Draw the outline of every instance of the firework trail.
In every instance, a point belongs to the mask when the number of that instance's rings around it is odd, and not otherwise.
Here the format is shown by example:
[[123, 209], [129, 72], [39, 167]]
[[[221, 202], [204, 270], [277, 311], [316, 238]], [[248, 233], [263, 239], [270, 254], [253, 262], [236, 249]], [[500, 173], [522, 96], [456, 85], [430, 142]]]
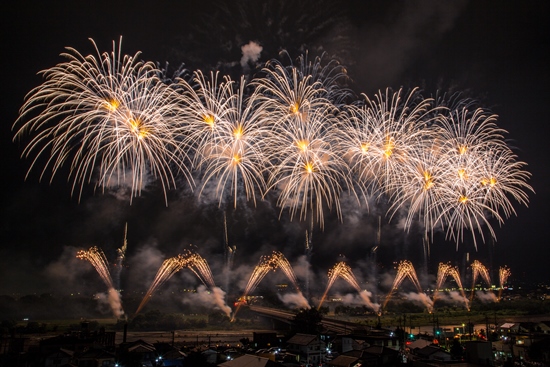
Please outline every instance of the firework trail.
[[87, 250], [82, 250], [78, 251], [76, 257], [79, 259], [89, 261], [96, 270], [107, 287], [108, 289], [108, 299], [112, 309], [113, 313], [117, 318], [123, 316], [124, 312], [122, 308], [122, 304], [120, 300], [120, 295], [114, 287], [106, 257], [102, 250], [94, 246]]
[[483, 279], [488, 287], [491, 287], [491, 281], [488, 269], [480, 262], [478, 260], [474, 260], [472, 264], [471, 263], [472, 273], [472, 284], [470, 298], [470, 303], [473, 299], [474, 293], [477, 280], [480, 275]]
[[449, 264], [444, 263], [440, 263], [438, 269], [436, 284], [432, 300], [434, 304], [438, 297], [438, 295], [446, 279], [450, 276], [454, 279], [460, 291], [467, 309], [470, 310], [468, 298], [466, 296], [460, 277], [459, 271], [457, 267], [453, 267]]
[[123, 244], [122, 247], [117, 249], [117, 255], [116, 272], [115, 277], [117, 285], [117, 286], [120, 290], [120, 278], [122, 270], [123, 263], [125, 259], [125, 256], [127, 248], [127, 222], [125, 225]]
[[384, 310], [391, 297], [398, 288], [405, 278], [409, 278], [416, 288], [421, 300], [427, 308], [430, 313], [433, 309], [433, 303], [429, 299], [423, 292], [414, 267], [411, 262], [407, 260], [404, 260], [399, 263], [397, 270], [396, 276], [393, 283], [392, 287], [390, 291], [386, 297], [385, 301], [382, 307]]
[[224, 250], [225, 270], [224, 268], [225, 274], [225, 281], [226, 279], [225, 288], [226, 292], [229, 292], [230, 275], [231, 271], [234, 254], [236, 250], [236, 245], [233, 249], [229, 244], [228, 237], [227, 221], [226, 214], [224, 211]]
[[[305, 243], [306, 266], [306, 297], [309, 301], [310, 293], [310, 268], [312, 252], [313, 251], [312, 238], [313, 233], [306, 230]], [[313, 223], [312, 221], [312, 225], [313, 227]]]
[[[27, 99], [20, 111], [20, 116], [16, 123], [18, 127], [15, 137], [19, 138], [28, 133], [35, 134], [24, 150], [23, 156], [36, 155], [29, 170], [34, 167], [42, 156], [48, 156], [40, 177], [44, 177], [50, 167], [52, 179], [65, 163], [69, 165], [69, 179], [73, 181], [72, 192], [78, 191], [80, 197], [85, 183], [96, 180], [96, 185], [103, 189], [115, 186], [130, 187], [132, 197], [139, 196], [152, 175], [159, 179], [167, 202], [166, 191], [175, 186], [175, 172], [182, 172], [191, 184], [191, 177], [185, 162], [186, 152], [180, 149], [174, 130], [178, 100], [176, 91], [162, 83], [157, 76], [158, 71], [153, 63], [138, 61], [139, 54], [121, 56], [121, 48], [114, 43], [112, 53], [100, 53], [92, 39], [97, 55], [84, 56], [72, 48], [62, 54], [68, 61], [41, 72], [45, 81], [27, 95]], [[28, 121], [19, 126], [20, 122], [28, 117]]]
[[502, 292], [506, 283], [508, 279], [511, 276], [511, 272], [509, 268], [505, 266], [499, 268], [499, 275], [500, 287], [498, 297], [498, 301], [500, 301], [501, 300]]
[[338, 263], [329, 270], [328, 275], [328, 280], [326, 289], [324, 293], [318, 306], [318, 309], [320, 309], [329, 291], [337, 278], [342, 278], [351, 285], [356, 290], [367, 307], [378, 313], [379, 308], [379, 304], [373, 304], [370, 299], [366, 291], [362, 290], [359, 285], [356, 278], [351, 269], [344, 261]]

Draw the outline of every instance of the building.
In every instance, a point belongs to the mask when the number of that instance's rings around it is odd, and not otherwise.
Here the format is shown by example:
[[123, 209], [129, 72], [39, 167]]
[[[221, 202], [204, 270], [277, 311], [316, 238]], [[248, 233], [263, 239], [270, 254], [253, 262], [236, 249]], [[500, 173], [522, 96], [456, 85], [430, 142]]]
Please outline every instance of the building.
[[326, 344], [316, 335], [297, 333], [287, 341], [287, 350], [291, 353], [297, 354], [299, 357], [299, 362], [318, 364], [324, 361], [326, 356]]

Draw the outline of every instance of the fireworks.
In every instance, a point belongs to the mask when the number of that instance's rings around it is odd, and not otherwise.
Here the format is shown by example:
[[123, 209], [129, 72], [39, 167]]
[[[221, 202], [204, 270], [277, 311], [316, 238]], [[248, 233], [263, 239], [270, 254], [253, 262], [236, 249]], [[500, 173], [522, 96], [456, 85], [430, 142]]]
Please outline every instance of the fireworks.
[[508, 279], [511, 275], [511, 272], [509, 268], [505, 266], [499, 268], [499, 276], [500, 286], [499, 290], [498, 299], [500, 301], [504, 287]]
[[94, 246], [87, 250], [78, 251], [76, 257], [79, 259], [89, 261], [96, 270], [107, 287], [108, 289], [108, 300], [112, 309], [113, 313], [116, 317], [120, 317], [124, 315], [118, 291], [114, 287], [107, 260], [105, 255], [102, 250]]
[[435, 303], [439, 292], [447, 277], [451, 276], [455, 281], [460, 291], [466, 306], [469, 311], [469, 303], [464, 291], [460, 277], [460, 275], [457, 267], [452, 267], [450, 264], [440, 263], [438, 268], [437, 279], [435, 290], [433, 296], [433, 302]]
[[430, 302], [428, 298], [425, 295], [422, 289], [415, 270], [411, 262], [407, 260], [404, 260], [399, 263], [392, 287], [386, 298], [382, 307], [383, 310], [390, 299], [392, 295], [402, 282], [405, 278], [409, 278], [414, 285], [419, 295], [421, 295], [421, 300], [425, 305], [431, 313], [433, 306], [433, 302]]
[[470, 302], [472, 301], [474, 294], [475, 286], [477, 282], [479, 276], [481, 275], [487, 286], [490, 287], [491, 285], [491, 281], [488, 269], [480, 262], [478, 260], [474, 260], [471, 265], [472, 271], [472, 286], [470, 298]]
[[[146, 294], [137, 309], [136, 312], [137, 315], [149, 300], [154, 292], [164, 283], [168, 280], [175, 274], [187, 266], [199, 279], [204, 285], [213, 290], [216, 286], [209, 266], [205, 259], [197, 253], [186, 249], [184, 253], [168, 259], [163, 262]], [[225, 303], [217, 298], [215, 300], [217, 304], [222, 310], [226, 308]]]
[[327, 286], [319, 304], [317, 309], [320, 309], [325, 299], [328, 292], [331, 288], [337, 278], [342, 278], [347, 282], [356, 290], [367, 307], [377, 312], [379, 309], [379, 305], [372, 303], [369, 297], [366, 292], [361, 289], [358, 283], [356, 278], [351, 269], [345, 262], [339, 262], [329, 270], [328, 275], [328, 279]]
[[[280, 268], [292, 283], [300, 296], [302, 295], [297, 283], [296, 277], [290, 264], [284, 255], [280, 252], [275, 251], [269, 256], [263, 256], [258, 264], [254, 269], [249, 279], [242, 297], [240, 299], [245, 299], [247, 295], [251, 293], [258, 285], [261, 281], [270, 271], [274, 271]], [[233, 322], [241, 305], [240, 303], [237, 309], [236, 309], [232, 319]]]
[[[165, 194], [168, 189], [175, 186], [174, 169], [182, 172], [190, 179], [185, 161], [186, 153], [180, 149], [174, 131], [177, 96], [174, 90], [161, 83], [157, 76], [158, 72], [153, 63], [138, 61], [139, 54], [121, 56], [120, 45], [113, 44], [112, 53], [100, 53], [95, 44], [97, 55], [82, 56], [78, 51], [68, 47], [68, 52], [62, 54], [68, 61], [41, 72], [46, 81], [28, 94], [27, 100], [20, 110], [20, 120], [30, 117], [16, 132], [17, 139], [28, 133], [35, 134], [23, 152], [23, 156], [35, 155], [31, 168], [37, 163], [42, 156], [46, 156], [46, 164], [42, 171], [41, 178], [46, 175], [47, 169], [51, 168], [51, 179], [67, 163], [69, 167], [69, 179], [73, 180], [72, 189], [81, 195], [84, 184], [94, 180], [99, 187], [127, 186], [131, 187], [131, 196], [138, 196], [151, 175], [159, 179]], [[30, 118], [35, 111], [41, 112]]]
[[427, 238], [433, 238], [434, 230], [441, 229], [458, 245], [469, 231], [476, 245], [476, 233], [484, 240], [483, 226], [494, 239], [493, 221], [499, 224], [515, 213], [514, 202], [527, 206], [530, 175], [504, 140], [505, 131], [496, 126], [497, 116], [467, 100], [446, 102], [423, 97], [417, 89], [379, 92], [375, 97], [349, 103], [354, 95], [345, 87], [346, 71], [336, 61], [330, 61], [323, 67], [321, 57], [309, 62], [306, 55], [299, 58], [297, 65], [284, 66], [280, 61], [270, 60], [255, 79], [234, 81], [216, 72], [205, 74], [199, 70], [194, 72], [191, 80], [162, 78], [163, 72], [152, 63], [138, 60], [139, 54], [122, 56], [120, 45], [108, 53], [100, 53], [94, 43], [97, 55], [83, 56], [73, 48], [62, 55], [69, 60], [42, 72], [45, 81], [29, 93], [15, 124], [17, 138], [31, 135], [22, 156], [34, 157], [30, 169], [36, 168], [45, 157], [41, 178], [51, 170], [52, 179], [66, 164], [73, 189], [81, 195], [84, 185], [92, 181], [103, 189], [121, 185], [131, 187], [131, 197], [139, 195], [151, 178], [158, 179], [164, 192], [175, 187], [180, 175], [193, 187], [192, 174], [201, 179], [201, 195], [213, 188], [220, 205], [231, 195], [234, 207], [241, 196], [255, 203], [258, 197], [275, 199], [281, 213], [287, 210], [291, 219], [306, 220], [309, 215], [323, 229], [326, 210], [334, 210], [340, 220], [345, 218], [339, 199], [344, 195], [384, 198], [390, 203], [388, 218], [404, 215], [405, 231], [420, 222]]

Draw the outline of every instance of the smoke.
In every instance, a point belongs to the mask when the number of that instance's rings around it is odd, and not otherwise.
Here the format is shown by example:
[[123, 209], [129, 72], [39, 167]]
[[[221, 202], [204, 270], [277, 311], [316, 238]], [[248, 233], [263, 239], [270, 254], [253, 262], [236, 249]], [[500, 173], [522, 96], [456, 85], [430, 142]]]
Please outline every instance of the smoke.
[[102, 306], [102, 305], [107, 306], [111, 309], [113, 314], [116, 318], [120, 318], [124, 316], [124, 311], [122, 307], [122, 303], [119, 292], [113, 288], [111, 288], [105, 293], [98, 293], [94, 295], [94, 298], [98, 300], [99, 305]]
[[311, 307], [308, 302], [307, 300], [301, 292], [297, 292], [299, 293], [287, 293], [283, 295], [279, 294], [277, 294], [279, 299], [286, 305], [289, 307], [294, 308], [305, 308], [309, 309]]
[[486, 291], [488, 292], [482, 291], [476, 291], [475, 294], [478, 299], [483, 303], [486, 303], [497, 302], [497, 296], [491, 291]]
[[93, 267], [88, 262], [84, 262], [76, 258], [76, 254], [79, 249], [72, 246], [65, 246], [59, 259], [47, 265], [44, 272], [45, 277], [51, 280], [51, 284], [66, 291], [77, 287], [82, 286], [82, 282], [84, 274], [89, 272]]
[[455, 1], [450, 4], [432, 0], [427, 2], [414, 1], [401, 3], [394, 3], [393, 7], [389, 7], [388, 12], [391, 12], [391, 21], [387, 21], [388, 18], [380, 17], [385, 22], [371, 22], [357, 33], [358, 51], [356, 55], [364, 74], [359, 82], [363, 85], [370, 85], [376, 89], [382, 88], [399, 80], [406, 69], [420, 57], [425, 57], [431, 45], [437, 45], [445, 33], [451, 30], [465, 5], [466, 1]]
[[260, 57], [263, 47], [255, 42], [251, 41], [249, 43], [241, 47], [242, 55], [240, 63], [243, 69], [243, 72], [246, 76], [250, 70], [250, 66], [256, 64]]
[[200, 285], [197, 289], [197, 292], [183, 299], [182, 303], [187, 304], [197, 306], [197, 305], [212, 308], [216, 308], [226, 314], [229, 318], [232, 312], [230, 307], [225, 303], [225, 293], [220, 287], [215, 287], [210, 290], [204, 285]]
[[406, 298], [412, 302], [420, 304], [424, 306], [429, 310], [433, 310], [433, 302], [429, 296], [424, 293], [421, 293], [411, 292], [405, 295]]
[[167, 258], [157, 247], [157, 242], [153, 242], [138, 249], [137, 253], [128, 259], [129, 271], [129, 278], [131, 278], [134, 285], [141, 285], [143, 288], [148, 289], [158, 270], [162, 264]]
[[461, 293], [457, 291], [451, 291], [446, 294], [439, 292], [437, 298], [438, 303], [440, 301], [453, 304], [463, 304], [468, 308], [469, 304], [469, 300], [468, 299], [463, 297]]

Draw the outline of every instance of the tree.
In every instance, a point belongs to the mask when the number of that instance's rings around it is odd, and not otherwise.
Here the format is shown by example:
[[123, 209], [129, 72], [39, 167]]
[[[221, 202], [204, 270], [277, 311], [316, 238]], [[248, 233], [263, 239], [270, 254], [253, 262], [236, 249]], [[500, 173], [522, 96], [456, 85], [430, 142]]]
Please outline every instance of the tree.
[[322, 316], [320, 312], [315, 308], [308, 308], [310, 309], [301, 308], [292, 321], [291, 329], [294, 333], [317, 334], [321, 333], [322, 327]]
[[462, 359], [463, 352], [463, 348], [459, 340], [455, 338], [453, 341], [450, 351], [451, 356], [455, 359]]

